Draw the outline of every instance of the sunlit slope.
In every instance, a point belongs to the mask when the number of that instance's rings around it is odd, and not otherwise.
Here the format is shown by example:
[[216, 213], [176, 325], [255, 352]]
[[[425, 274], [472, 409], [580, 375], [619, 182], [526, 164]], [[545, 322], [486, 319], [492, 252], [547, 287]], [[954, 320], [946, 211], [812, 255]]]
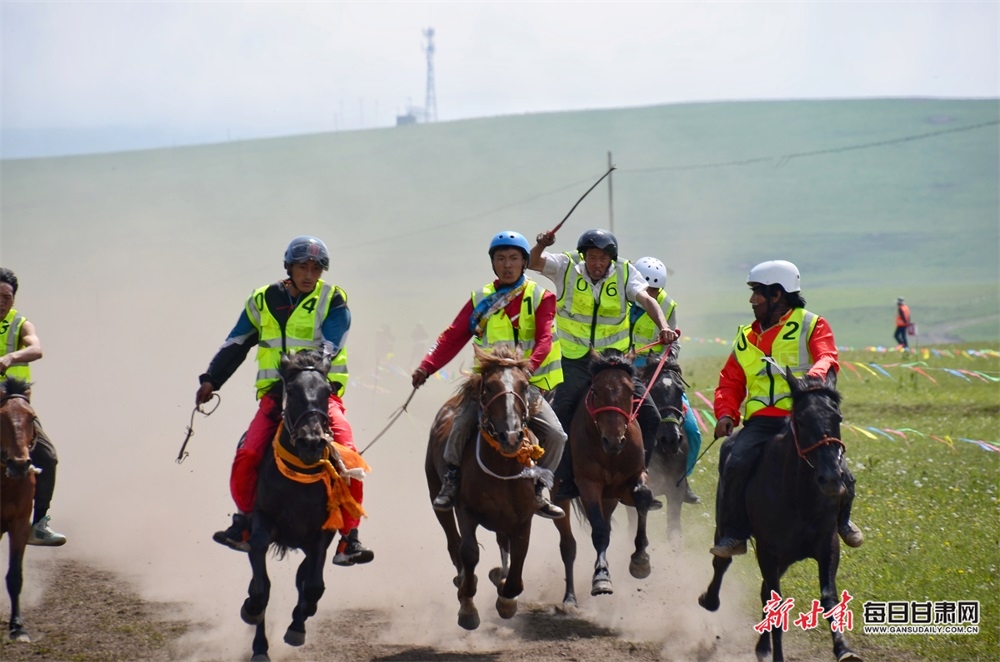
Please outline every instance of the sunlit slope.
[[[529, 236], [554, 225], [606, 167], [609, 150], [618, 169], [613, 176], [614, 226], [624, 257], [659, 256], [674, 271], [669, 290], [681, 304], [680, 321], [686, 335], [730, 339], [737, 324], [750, 316], [744, 279], [750, 265], [781, 256], [799, 264], [809, 307], [830, 319], [842, 344], [861, 345], [890, 343], [896, 295], [906, 296], [923, 335], [937, 340], [994, 338], [1000, 335], [1000, 233], [998, 107], [997, 101], [869, 100], [696, 104], [495, 118], [386, 129], [93, 156], [7, 161], [2, 164], [2, 256], [28, 277], [58, 263], [82, 283], [113, 283], [125, 278], [149, 292], [191, 288], [192, 301], [237, 301], [255, 285], [280, 274], [280, 251], [293, 234], [317, 233], [335, 247], [334, 279], [349, 291], [356, 321], [354, 341], [367, 342], [379, 325], [391, 321], [404, 338], [419, 318], [433, 334], [449, 322], [469, 290], [491, 277], [485, 250], [491, 233], [511, 227]], [[557, 249], [570, 250], [582, 229], [610, 226], [608, 188], [603, 184], [582, 203], [558, 236]]]

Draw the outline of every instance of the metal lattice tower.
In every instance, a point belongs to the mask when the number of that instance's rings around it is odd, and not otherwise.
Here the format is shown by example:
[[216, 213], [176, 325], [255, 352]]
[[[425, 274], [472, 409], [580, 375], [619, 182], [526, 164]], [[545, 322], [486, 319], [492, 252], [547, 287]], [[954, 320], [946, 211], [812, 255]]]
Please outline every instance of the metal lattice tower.
[[434, 34], [434, 29], [429, 27], [422, 32], [427, 41], [424, 50], [426, 54], [427, 62], [427, 69], [426, 92], [424, 110], [424, 117], [426, 122], [434, 122], [437, 118], [435, 84], [433, 58], [435, 49], [433, 40]]

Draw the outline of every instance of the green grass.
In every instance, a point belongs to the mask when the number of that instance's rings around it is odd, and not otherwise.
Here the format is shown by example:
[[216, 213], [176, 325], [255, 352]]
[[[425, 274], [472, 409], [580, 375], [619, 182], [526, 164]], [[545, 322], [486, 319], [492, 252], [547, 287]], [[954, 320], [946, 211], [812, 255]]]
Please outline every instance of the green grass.
[[[838, 385], [844, 397], [842, 409], [846, 422], [862, 428], [909, 429], [927, 434], [907, 433], [908, 440], [873, 439], [843, 428], [849, 460], [858, 482], [853, 518], [865, 531], [866, 543], [856, 550], [843, 547], [837, 587], [853, 595], [855, 627], [848, 639], [860, 653], [878, 651], [878, 659], [993, 660], [1000, 658], [1000, 582], [998, 576], [1000, 541], [1000, 453], [988, 452], [974, 444], [957, 441], [961, 437], [1000, 443], [1000, 383], [960, 379], [939, 368], [963, 368], [1000, 376], [1000, 357], [974, 358], [953, 355], [953, 349], [999, 349], [996, 342], [940, 347], [951, 355], [940, 358], [929, 356], [921, 367], [938, 382], [898, 365], [914, 359], [907, 355], [859, 350], [843, 352], [840, 360], [884, 366], [894, 379], [860, 370], [862, 378], [843, 368]], [[979, 600], [981, 604], [980, 635], [863, 635], [861, 629], [863, 602], [868, 601], [938, 601]], [[791, 567], [782, 582], [784, 596], [795, 598], [794, 616], [819, 596], [815, 561], [806, 561]], [[691, 386], [710, 398], [722, 358], [681, 359]], [[706, 501], [707, 512], [713, 512], [718, 443], [695, 469], [694, 484]], [[710, 519], [688, 509], [685, 524], [695, 531], [685, 539], [699, 547], [711, 536]], [[760, 581], [755, 561], [739, 560], [729, 571], [754, 586]], [[829, 635], [821, 629], [808, 635], [826, 644]]]

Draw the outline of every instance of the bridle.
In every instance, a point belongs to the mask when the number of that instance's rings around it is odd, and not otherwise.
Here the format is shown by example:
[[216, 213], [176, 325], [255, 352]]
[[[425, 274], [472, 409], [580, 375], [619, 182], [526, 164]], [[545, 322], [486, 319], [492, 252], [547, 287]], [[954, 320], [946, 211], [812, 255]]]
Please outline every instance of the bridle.
[[[326, 423], [326, 428], [330, 429], [329, 410], [312, 407], [307, 408], [299, 414], [293, 422], [289, 417], [289, 411], [287, 405], [287, 380], [282, 376], [283, 391], [282, 389], [282, 419], [290, 439], [293, 445], [296, 437], [295, 432], [306, 417], [312, 414], [318, 414]], [[311, 366], [297, 370], [295, 376], [303, 372], [322, 372], [317, 368]]]
[[523, 408], [524, 414], [522, 418], [522, 435], [526, 435], [528, 427], [527, 423], [529, 410], [526, 400], [518, 393], [510, 389], [505, 389], [495, 394], [487, 401], [482, 401], [485, 394], [485, 379], [480, 386], [479, 403], [480, 403], [479, 426], [481, 433], [500, 455], [507, 458], [514, 458], [520, 453], [520, 449], [512, 453], [508, 453], [501, 450], [499, 444], [496, 440], [498, 434], [492, 421], [486, 414], [492, 403], [502, 396], [509, 395], [513, 396], [516, 402], [520, 403]]
[[[842, 450], [846, 450], [846, 446], [841, 439], [824, 434], [823, 437], [813, 444], [803, 449], [800, 444], [794, 413], [790, 416], [790, 426], [797, 453], [811, 468], [815, 468], [807, 458], [807, 455], [818, 448], [832, 444], [836, 444], [840, 446]], [[820, 388], [811, 388], [801, 392], [809, 392], [821, 390]]]
[[[668, 356], [670, 343], [665, 348], [658, 363], [657, 367], [647, 385], [642, 397], [632, 399], [632, 408], [631, 412], [627, 413], [621, 408], [612, 405], [594, 408], [592, 405], [593, 397], [593, 383], [590, 387], [585, 398], [585, 406], [596, 426], [596, 414], [606, 411], [610, 411], [621, 414], [627, 419], [626, 427], [636, 420], [642, 403], [649, 395], [653, 385], [658, 377]], [[642, 348], [645, 349], [660, 343], [655, 342]]]
[[[0, 409], [10, 400], [15, 399], [20, 399], [30, 403], [30, 400], [28, 396], [23, 394], [18, 393], [16, 394], [12, 394], [0, 396]], [[5, 449], [0, 448], [0, 462], [6, 462], [9, 458], [9, 456]], [[32, 434], [32, 438], [28, 447], [29, 452], [34, 449], [37, 440], [34, 434]]]

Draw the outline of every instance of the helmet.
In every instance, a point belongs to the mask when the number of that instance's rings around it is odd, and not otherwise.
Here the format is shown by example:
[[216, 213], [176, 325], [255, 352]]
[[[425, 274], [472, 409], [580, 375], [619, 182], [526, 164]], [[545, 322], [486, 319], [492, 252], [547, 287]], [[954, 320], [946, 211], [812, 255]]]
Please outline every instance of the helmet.
[[586, 250], [590, 248], [597, 248], [608, 253], [613, 261], [618, 260], [618, 244], [617, 240], [613, 234], [607, 231], [599, 229], [592, 229], [583, 233], [578, 240], [577, 249], [581, 254], [585, 254]]
[[642, 257], [635, 264], [636, 268], [645, 279], [649, 287], [660, 288], [664, 287], [667, 274], [666, 268], [661, 260], [651, 257]]
[[793, 263], [783, 260], [774, 260], [761, 263], [752, 268], [747, 278], [748, 283], [759, 283], [765, 285], [780, 284], [787, 293], [801, 292], [799, 270]]
[[901, 304], [904, 303], [904, 298], [902, 297], [898, 297], [897, 300], [897, 304]]
[[285, 252], [284, 259], [285, 268], [289, 268], [292, 264], [303, 263], [313, 259], [325, 270], [329, 269], [330, 258], [328, 249], [323, 241], [313, 236], [303, 235], [294, 238], [289, 244]]
[[489, 254], [492, 260], [495, 251], [501, 248], [516, 248], [521, 250], [524, 254], [526, 261], [529, 257], [530, 251], [530, 247], [526, 238], [518, 232], [512, 231], [503, 231], [496, 234], [492, 239], [489, 245]]

